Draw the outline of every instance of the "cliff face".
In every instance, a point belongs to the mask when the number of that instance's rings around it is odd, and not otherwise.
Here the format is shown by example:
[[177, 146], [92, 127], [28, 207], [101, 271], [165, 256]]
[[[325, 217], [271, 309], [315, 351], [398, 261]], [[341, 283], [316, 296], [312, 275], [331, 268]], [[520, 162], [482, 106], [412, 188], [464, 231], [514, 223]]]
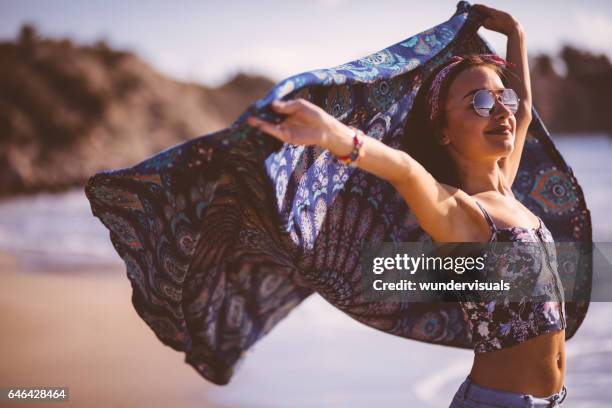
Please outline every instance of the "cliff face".
[[157, 72], [133, 54], [112, 50], [102, 42], [89, 46], [78, 46], [67, 40], [40, 39], [32, 27], [24, 26], [17, 41], [0, 43], [0, 180], [0, 196], [42, 190], [56, 190], [83, 184], [88, 177], [100, 170], [132, 165], [158, 151], [190, 138], [224, 128], [239, 116], [249, 104], [265, 95], [275, 83], [269, 79], [239, 74], [223, 86], [215, 88], [172, 80]]
[[566, 73], [562, 76], [555, 72], [550, 56], [544, 55], [537, 56], [531, 65], [532, 87], [534, 104], [551, 132], [602, 132], [612, 135], [612, 78], [612, 65], [609, 59], [603, 55], [595, 55], [566, 45], [561, 52], [560, 57], [566, 68]]

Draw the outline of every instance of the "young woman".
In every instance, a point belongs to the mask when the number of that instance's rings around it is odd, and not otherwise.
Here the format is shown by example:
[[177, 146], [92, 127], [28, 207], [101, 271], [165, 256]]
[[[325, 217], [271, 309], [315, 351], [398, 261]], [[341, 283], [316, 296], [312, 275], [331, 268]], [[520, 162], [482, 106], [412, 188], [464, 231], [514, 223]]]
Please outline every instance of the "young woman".
[[[481, 5], [475, 7], [488, 17], [482, 26], [507, 35], [507, 61], [491, 55], [455, 57], [446, 65], [436, 70], [422, 85], [406, 129], [406, 137], [414, 147], [415, 154], [391, 148], [358, 130], [346, 126], [317, 106], [303, 99], [274, 102], [273, 109], [288, 116], [282, 123], [273, 124], [254, 117], [248, 119], [249, 124], [287, 143], [303, 145], [318, 145], [327, 149], [345, 163], [354, 165], [391, 183], [405, 199], [423, 229], [437, 242], [552, 241], [552, 236], [540, 220], [514, 197], [511, 188], [517, 172], [531, 116], [531, 90], [524, 30], [510, 14]], [[562, 295], [558, 302], [530, 303], [518, 306], [505, 304], [461, 303], [472, 328], [475, 354], [472, 370], [455, 395], [451, 407], [506, 407], [556, 406], [565, 398], [564, 374], [565, 366], [565, 311]], [[487, 308], [490, 313], [478, 313]], [[494, 316], [486, 321], [485, 315]], [[533, 274], [541, 271], [524, 271]]]

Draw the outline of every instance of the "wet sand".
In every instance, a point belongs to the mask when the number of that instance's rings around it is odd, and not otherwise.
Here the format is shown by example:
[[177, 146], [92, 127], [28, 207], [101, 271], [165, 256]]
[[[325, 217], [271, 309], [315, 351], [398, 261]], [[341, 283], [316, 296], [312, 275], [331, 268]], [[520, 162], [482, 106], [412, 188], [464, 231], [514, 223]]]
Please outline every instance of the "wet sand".
[[[207, 394], [215, 385], [206, 381], [190, 366], [183, 362], [184, 355], [162, 344], [136, 313], [131, 303], [131, 285], [120, 267], [95, 270], [62, 272], [58, 271], [23, 271], [14, 259], [0, 252], [0, 361], [0, 387], [19, 386], [69, 386], [70, 400], [61, 406], [90, 407], [221, 407], [208, 401]], [[4, 406], [49, 406], [45, 403], [28, 404], [20, 403], [0, 404]]]

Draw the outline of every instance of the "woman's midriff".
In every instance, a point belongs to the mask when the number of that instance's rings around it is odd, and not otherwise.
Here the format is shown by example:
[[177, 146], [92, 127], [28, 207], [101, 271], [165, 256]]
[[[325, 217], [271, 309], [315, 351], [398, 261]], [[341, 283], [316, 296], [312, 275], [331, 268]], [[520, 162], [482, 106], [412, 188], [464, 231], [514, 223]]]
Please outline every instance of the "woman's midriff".
[[560, 391], [563, 385], [565, 368], [565, 329], [541, 335], [526, 341], [518, 345], [503, 349], [485, 353], [476, 353], [470, 376], [472, 381], [481, 386], [517, 393], [530, 394], [536, 397], [545, 397]]

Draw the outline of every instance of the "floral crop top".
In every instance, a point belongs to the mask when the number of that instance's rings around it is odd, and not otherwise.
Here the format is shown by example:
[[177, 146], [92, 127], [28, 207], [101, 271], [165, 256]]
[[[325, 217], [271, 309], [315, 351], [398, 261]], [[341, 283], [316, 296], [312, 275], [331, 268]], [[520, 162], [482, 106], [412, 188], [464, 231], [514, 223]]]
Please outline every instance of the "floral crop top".
[[[554, 301], [532, 302], [530, 296], [526, 296], [519, 301], [512, 302], [505, 299], [501, 302], [497, 301], [460, 301], [465, 318], [469, 321], [475, 353], [489, 352], [517, 345], [527, 340], [551, 332], [566, 329], [565, 298], [561, 281], [557, 271], [556, 251], [553, 245], [515, 245], [507, 244], [502, 251], [490, 259], [494, 268], [512, 285], [524, 284], [526, 279], [540, 282], [547, 282], [552, 294], [548, 299], [558, 299]], [[513, 227], [498, 229], [487, 211], [477, 202], [493, 232], [489, 242], [523, 242], [554, 243], [553, 236], [538, 216], [540, 224], [538, 228]], [[538, 248], [541, 256], [533, 253], [529, 248]]]

